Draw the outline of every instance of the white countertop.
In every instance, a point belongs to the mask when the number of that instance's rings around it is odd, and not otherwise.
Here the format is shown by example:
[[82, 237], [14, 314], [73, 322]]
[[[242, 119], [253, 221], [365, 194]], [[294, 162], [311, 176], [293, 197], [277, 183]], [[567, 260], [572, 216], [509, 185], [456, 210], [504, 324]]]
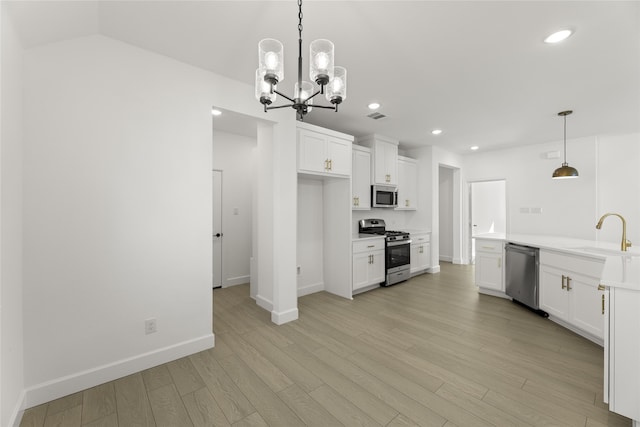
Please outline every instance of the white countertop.
[[489, 233], [474, 236], [474, 238], [497, 240], [502, 240], [508, 242], [571, 254], [605, 260], [605, 264], [601, 279], [602, 284], [606, 286], [617, 287], [636, 290], [640, 291], [640, 249], [631, 246], [626, 252], [620, 251], [620, 244], [614, 243], [555, 236], [514, 234]]

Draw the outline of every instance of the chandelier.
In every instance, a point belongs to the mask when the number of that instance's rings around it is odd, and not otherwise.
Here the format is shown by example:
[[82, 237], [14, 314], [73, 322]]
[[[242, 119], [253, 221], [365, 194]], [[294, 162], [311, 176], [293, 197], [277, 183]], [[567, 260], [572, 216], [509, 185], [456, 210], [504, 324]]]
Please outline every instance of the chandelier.
[[[298, 70], [297, 81], [294, 87], [294, 96], [290, 97], [278, 91], [276, 85], [284, 80], [283, 61], [283, 46], [280, 41], [273, 39], [263, 39], [258, 44], [259, 66], [256, 71], [255, 92], [256, 99], [263, 105], [265, 113], [271, 109], [291, 107], [297, 112], [297, 119], [301, 120], [313, 107], [338, 110], [338, 106], [346, 97], [346, 69], [339, 66], [334, 66], [334, 46], [331, 41], [323, 39], [314, 40], [310, 45], [310, 78], [319, 88], [315, 87], [313, 83], [302, 80], [302, 0], [298, 0], [299, 17], [298, 30], [299, 35], [298, 44]], [[313, 98], [320, 94], [325, 94], [325, 99], [333, 105], [313, 105]], [[274, 106], [270, 105], [275, 102], [278, 94], [290, 102], [284, 105]]]

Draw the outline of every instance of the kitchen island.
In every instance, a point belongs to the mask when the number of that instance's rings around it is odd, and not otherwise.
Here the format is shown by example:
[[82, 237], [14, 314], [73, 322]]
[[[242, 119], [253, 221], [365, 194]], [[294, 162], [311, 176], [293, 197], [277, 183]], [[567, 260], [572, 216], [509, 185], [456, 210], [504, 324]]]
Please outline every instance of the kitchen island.
[[[633, 419], [633, 427], [640, 427], [640, 249], [630, 248], [624, 252], [620, 250], [620, 244], [554, 236], [511, 234], [507, 235], [494, 233], [475, 236], [476, 242], [477, 259], [486, 260], [481, 264], [476, 263], [476, 282], [481, 293], [505, 297], [504, 290], [503, 254], [505, 242], [540, 248], [541, 252], [540, 271], [540, 307], [550, 313], [550, 319], [604, 346], [604, 402], [609, 404], [610, 410]], [[487, 281], [487, 266], [499, 266], [501, 277], [494, 274], [493, 281]], [[488, 254], [492, 254], [496, 261], [486, 262]], [[478, 276], [478, 266], [484, 276]]]

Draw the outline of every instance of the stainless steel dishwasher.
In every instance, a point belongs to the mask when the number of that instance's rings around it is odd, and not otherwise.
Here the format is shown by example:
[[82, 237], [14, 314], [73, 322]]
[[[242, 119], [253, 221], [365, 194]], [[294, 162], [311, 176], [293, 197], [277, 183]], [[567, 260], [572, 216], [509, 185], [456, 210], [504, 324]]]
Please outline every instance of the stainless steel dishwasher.
[[538, 311], [539, 314], [543, 315], [547, 314], [539, 310], [539, 249], [531, 247], [507, 243], [505, 247], [506, 260], [505, 263], [506, 294], [511, 297], [516, 301]]

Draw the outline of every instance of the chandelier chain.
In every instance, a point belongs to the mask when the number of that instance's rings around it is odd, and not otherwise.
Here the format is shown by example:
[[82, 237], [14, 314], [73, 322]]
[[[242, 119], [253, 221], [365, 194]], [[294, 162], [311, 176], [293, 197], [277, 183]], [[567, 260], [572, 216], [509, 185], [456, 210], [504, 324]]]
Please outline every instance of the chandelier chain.
[[298, 26], [299, 36], [300, 40], [302, 37], [302, 32], [303, 28], [302, 21], [303, 16], [302, 9], [302, 0], [298, 0], [299, 12], [298, 16], [299, 18], [299, 22]]

